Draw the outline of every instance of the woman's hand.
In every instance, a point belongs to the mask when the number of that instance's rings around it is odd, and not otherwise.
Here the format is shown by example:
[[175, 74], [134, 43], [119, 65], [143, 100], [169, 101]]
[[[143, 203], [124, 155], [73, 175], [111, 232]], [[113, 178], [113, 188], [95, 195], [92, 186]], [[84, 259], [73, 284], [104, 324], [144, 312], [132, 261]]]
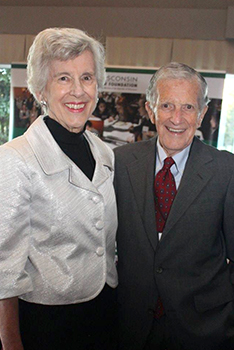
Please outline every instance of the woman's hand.
[[2, 350], [24, 350], [23, 345], [21, 339], [19, 328], [18, 305], [18, 297], [14, 297], [12, 298], [0, 300], [0, 337], [2, 344]]

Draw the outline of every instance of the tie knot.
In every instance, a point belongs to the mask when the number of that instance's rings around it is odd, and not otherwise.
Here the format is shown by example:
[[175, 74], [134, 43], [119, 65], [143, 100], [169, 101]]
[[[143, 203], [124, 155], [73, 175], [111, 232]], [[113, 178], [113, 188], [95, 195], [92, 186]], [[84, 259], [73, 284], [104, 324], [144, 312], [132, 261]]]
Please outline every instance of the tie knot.
[[164, 164], [163, 169], [167, 169], [166, 170], [170, 169], [171, 166], [175, 163], [172, 157], [168, 157], [164, 160]]

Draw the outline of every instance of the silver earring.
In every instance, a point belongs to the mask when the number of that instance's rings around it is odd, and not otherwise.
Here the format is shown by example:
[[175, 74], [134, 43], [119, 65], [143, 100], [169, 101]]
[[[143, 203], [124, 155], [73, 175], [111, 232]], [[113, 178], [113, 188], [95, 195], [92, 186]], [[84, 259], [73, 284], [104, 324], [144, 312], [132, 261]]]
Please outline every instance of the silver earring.
[[47, 102], [45, 100], [41, 100], [40, 104], [44, 107], [48, 106], [47, 105]]

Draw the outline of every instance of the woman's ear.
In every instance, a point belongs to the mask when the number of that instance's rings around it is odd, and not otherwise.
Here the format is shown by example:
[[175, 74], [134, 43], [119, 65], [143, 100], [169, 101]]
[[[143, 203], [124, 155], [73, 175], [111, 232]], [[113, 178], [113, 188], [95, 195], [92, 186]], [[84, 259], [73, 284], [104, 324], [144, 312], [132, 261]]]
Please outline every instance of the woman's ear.
[[41, 92], [36, 92], [35, 94], [38, 102], [39, 100], [40, 104], [43, 99], [44, 101], [44, 99]]

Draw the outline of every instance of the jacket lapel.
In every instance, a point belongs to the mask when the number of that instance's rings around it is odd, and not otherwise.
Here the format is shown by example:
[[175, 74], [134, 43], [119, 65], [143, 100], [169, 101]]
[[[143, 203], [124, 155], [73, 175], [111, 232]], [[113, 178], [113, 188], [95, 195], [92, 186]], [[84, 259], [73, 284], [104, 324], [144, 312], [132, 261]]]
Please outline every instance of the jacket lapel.
[[93, 179], [92, 181], [96, 188], [97, 187], [101, 186], [110, 176], [110, 172], [114, 173], [114, 166], [111, 161], [111, 157], [110, 153], [107, 152], [106, 145], [90, 132], [85, 131], [85, 135], [89, 143], [91, 151], [96, 162], [95, 170]]
[[155, 137], [147, 142], [141, 144], [141, 148], [137, 150], [134, 154], [135, 160], [128, 165], [128, 170], [130, 181], [135, 197], [139, 211], [141, 217], [147, 234], [153, 248], [155, 249], [158, 241], [156, 229], [153, 186], [154, 181], [156, 145]]
[[178, 191], [169, 215], [161, 240], [171, 231], [173, 227], [188, 209], [191, 204], [196, 200], [196, 198], [205, 187], [208, 182], [213, 175], [213, 171], [206, 165], [211, 162], [213, 159], [209, 152], [207, 148], [202, 142], [195, 138], [193, 143], [191, 147], [190, 153], [181, 181]]
[[25, 136], [31, 147], [43, 171], [49, 176], [60, 172], [67, 171], [68, 175], [68, 181], [75, 186], [97, 193], [97, 188], [102, 182], [106, 181], [107, 173], [105, 170], [105, 166], [111, 167], [110, 161], [104, 156], [100, 156], [100, 152], [94, 145], [92, 136], [84, 134], [87, 138], [96, 161], [96, 167], [93, 182], [89, 181], [82, 171], [68, 158], [60, 148], [52, 136], [43, 120], [43, 115], [34, 122], [30, 128], [26, 131]]

